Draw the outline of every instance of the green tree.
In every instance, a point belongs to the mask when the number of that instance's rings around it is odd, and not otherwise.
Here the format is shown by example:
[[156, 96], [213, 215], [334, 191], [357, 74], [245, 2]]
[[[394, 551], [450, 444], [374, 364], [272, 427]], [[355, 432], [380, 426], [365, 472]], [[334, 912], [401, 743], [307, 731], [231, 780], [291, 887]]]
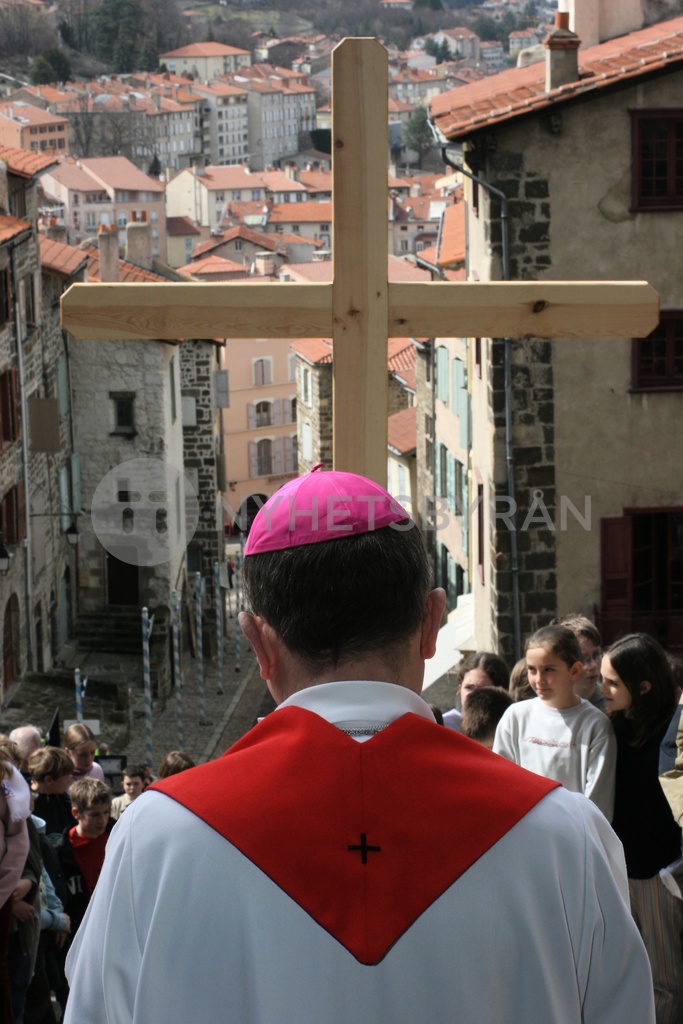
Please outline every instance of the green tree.
[[29, 76], [31, 83], [35, 85], [49, 84], [58, 80], [54, 69], [43, 55], [38, 55], [34, 60], [31, 66]]
[[433, 136], [428, 121], [428, 113], [425, 107], [419, 106], [411, 115], [403, 129], [403, 138], [404, 146], [418, 154], [418, 166], [421, 167], [424, 155], [433, 147]]
[[71, 79], [72, 75], [71, 63], [65, 53], [56, 47], [43, 50], [42, 55], [54, 69], [56, 73], [55, 81], [61, 82], [65, 82]]
[[158, 156], [155, 152], [150, 163], [148, 171], [148, 176], [158, 178], [161, 173], [161, 164]]

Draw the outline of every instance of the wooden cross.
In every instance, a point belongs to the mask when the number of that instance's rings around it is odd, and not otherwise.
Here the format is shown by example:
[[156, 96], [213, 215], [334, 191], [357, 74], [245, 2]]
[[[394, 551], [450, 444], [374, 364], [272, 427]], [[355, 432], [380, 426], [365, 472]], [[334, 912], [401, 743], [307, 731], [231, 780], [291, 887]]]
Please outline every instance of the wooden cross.
[[646, 282], [601, 282], [389, 283], [388, 278], [387, 182], [388, 178], [388, 60], [386, 51], [375, 39], [349, 38], [335, 48], [332, 65], [333, 129], [333, 283], [243, 283], [75, 284], [61, 297], [62, 324], [76, 339], [280, 338], [333, 337], [333, 453], [335, 469], [359, 472], [385, 485], [387, 458], [387, 337], [645, 337], [658, 323], [658, 295]]

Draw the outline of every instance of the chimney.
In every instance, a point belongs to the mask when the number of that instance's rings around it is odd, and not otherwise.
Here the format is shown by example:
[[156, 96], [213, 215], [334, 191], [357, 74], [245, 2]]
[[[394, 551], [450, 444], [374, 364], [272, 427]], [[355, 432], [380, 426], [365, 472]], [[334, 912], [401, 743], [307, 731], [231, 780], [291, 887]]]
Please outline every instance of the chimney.
[[578, 81], [579, 77], [578, 62], [578, 51], [581, 41], [575, 33], [569, 30], [569, 14], [565, 12], [557, 12], [555, 16], [555, 29], [544, 39], [544, 45], [546, 49], [545, 59], [546, 73], [545, 90], [548, 92], [570, 83]]
[[50, 240], [65, 244], [67, 243], [67, 230], [63, 219], [58, 219], [57, 217], [51, 216], [48, 221], [45, 231], [45, 237]]
[[560, 0], [560, 8], [569, 14], [569, 26], [581, 39], [582, 45], [586, 48], [639, 29], [644, 25], [644, 5], [642, 0]]
[[119, 254], [118, 235], [115, 225], [108, 227], [102, 223], [98, 230], [98, 242], [100, 265], [100, 281], [104, 283], [114, 283], [119, 281]]
[[150, 224], [146, 221], [132, 221], [127, 224], [126, 232], [125, 260], [145, 269], [152, 269], [152, 256]]

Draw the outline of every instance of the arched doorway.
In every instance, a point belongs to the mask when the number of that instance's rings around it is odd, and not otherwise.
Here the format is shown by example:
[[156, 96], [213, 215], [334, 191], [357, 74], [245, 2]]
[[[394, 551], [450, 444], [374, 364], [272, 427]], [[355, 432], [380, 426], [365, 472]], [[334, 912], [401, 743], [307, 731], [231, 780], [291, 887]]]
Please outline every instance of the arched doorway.
[[19, 610], [19, 602], [16, 595], [12, 594], [5, 608], [3, 628], [3, 660], [4, 692], [19, 678], [20, 668], [19, 629], [20, 625]]

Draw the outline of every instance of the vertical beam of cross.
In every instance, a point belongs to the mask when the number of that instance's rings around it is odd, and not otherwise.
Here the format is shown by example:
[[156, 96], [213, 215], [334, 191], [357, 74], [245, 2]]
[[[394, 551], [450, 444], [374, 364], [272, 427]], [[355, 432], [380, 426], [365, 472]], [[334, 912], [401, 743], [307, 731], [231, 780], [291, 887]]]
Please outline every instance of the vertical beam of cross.
[[388, 391], [387, 354], [388, 292], [388, 190], [388, 62], [386, 50], [376, 40], [346, 39], [334, 50], [332, 70], [333, 119], [332, 126], [334, 235], [333, 242], [334, 275], [333, 290], [333, 460], [335, 469], [361, 473], [386, 486]]

